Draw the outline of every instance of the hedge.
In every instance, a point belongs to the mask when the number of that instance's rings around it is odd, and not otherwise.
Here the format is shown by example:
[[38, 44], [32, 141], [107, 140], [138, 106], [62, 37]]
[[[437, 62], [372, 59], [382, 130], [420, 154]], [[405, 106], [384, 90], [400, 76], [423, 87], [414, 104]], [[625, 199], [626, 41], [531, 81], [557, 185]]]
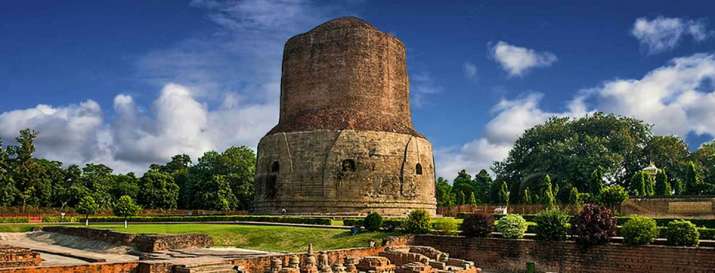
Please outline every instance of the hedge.
[[0, 223], [29, 223], [29, 218], [25, 217], [3, 217], [5, 218], [0, 218]]
[[[214, 216], [137, 216], [129, 217], [127, 221], [134, 222], [202, 222], [225, 221], [245, 221], [262, 222], [285, 223], [305, 224], [326, 225], [331, 225], [332, 223], [331, 219], [327, 218], [284, 217], [276, 216], [261, 216], [239, 215], [218, 215]], [[97, 216], [89, 218], [91, 222], [122, 222], [125, 218], [113, 216]], [[65, 217], [65, 222], [80, 222], [84, 220], [84, 217]], [[59, 217], [44, 217], [42, 222], [58, 222], [60, 221]]]

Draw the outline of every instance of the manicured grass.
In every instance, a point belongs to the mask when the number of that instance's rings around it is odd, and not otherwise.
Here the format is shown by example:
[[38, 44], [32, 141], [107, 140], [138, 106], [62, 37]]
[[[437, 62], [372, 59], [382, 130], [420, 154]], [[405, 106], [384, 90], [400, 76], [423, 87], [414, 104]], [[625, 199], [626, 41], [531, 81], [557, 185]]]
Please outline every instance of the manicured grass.
[[171, 234], [190, 233], [205, 233], [212, 237], [216, 246], [228, 246], [276, 252], [299, 252], [307, 250], [307, 244], [312, 243], [316, 250], [324, 250], [368, 246], [370, 240], [374, 240], [378, 244], [386, 237], [393, 234], [382, 232], [367, 232], [352, 236], [349, 230], [276, 226], [241, 225], [223, 224], [130, 224], [126, 230], [122, 225], [89, 225], [93, 228], [108, 229], [120, 232], [137, 233]]

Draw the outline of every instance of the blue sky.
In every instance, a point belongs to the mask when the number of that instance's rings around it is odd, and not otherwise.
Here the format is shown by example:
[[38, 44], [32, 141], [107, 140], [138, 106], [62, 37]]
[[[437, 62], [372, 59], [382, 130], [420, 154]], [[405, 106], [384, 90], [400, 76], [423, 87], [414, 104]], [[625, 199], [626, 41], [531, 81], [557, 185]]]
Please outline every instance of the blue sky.
[[281, 50], [286, 39], [331, 18], [348, 15], [359, 16], [400, 38], [407, 45], [415, 126], [433, 142], [440, 175], [451, 177], [462, 167], [473, 172], [503, 158], [516, 137], [525, 129], [552, 116], [580, 116], [598, 110], [634, 116], [653, 124], [656, 134], [684, 136], [693, 148], [715, 136], [715, 31], [715, 3], [707, 0], [675, 4], [671, 1], [549, 1], [538, 5], [531, 1], [453, 1], [448, 4], [425, 1], [223, 1], [8, 1], [0, 5], [0, 138], [10, 142], [20, 128], [31, 127], [40, 131], [38, 152], [43, 156], [71, 163], [102, 162], [120, 171], [142, 171], [151, 162], [161, 162], [176, 153], [187, 153], [195, 157], [210, 149], [220, 150], [232, 145], [256, 145], [259, 138], [277, 122]]

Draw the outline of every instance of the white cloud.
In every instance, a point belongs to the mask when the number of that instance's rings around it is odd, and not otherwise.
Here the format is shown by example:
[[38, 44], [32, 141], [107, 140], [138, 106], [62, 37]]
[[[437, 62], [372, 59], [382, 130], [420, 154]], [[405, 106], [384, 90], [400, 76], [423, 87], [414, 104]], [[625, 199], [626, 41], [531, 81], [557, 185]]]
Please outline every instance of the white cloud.
[[689, 36], [696, 41], [701, 41], [707, 38], [709, 34], [703, 21], [697, 21], [680, 18], [670, 18], [660, 16], [651, 20], [644, 17], [637, 18], [630, 33], [638, 39], [642, 46], [647, 49], [650, 54], [662, 52], [675, 48], [680, 41], [686, 36]]
[[466, 78], [471, 79], [475, 79], [477, 75], [477, 68], [475, 64], [469, 62], [465, 62], [463, 65], [463, 71]]
[[489, 169], [493, 162], [505, 159], [515, 140], [527, 129], [545, 121], [551, 116], [568, 116], [574, 114], [568, 113], [551, 113], [543, 111], [538, 105], [543, 95], [534, 93], [525, 97], [513, 100], [502, 99], [491, 111], [495, 114], [494, 118], [487, 123], [482, 137], [473, 140], [459, 147], [453, 147], [445, 149], [437, 150], [438, 168], [438, 175], [450, 179], [456, 176], [457, 172], [462, 169], [466, 169], [471, 173], [475, 173], [482, 169]]
[[534, 68], [543, 67], [547, 67], [557, 61], [557, 57], [553, 53], [547, 52], [538, 52], [532, 49], [517, 46], [509, 44], [503, 41], [498, 41], [491, 49], [490, 53], [492, 58], [499, 63], [503, 70], [505, 70], [511, 76], [521, 76], [529, 70]]

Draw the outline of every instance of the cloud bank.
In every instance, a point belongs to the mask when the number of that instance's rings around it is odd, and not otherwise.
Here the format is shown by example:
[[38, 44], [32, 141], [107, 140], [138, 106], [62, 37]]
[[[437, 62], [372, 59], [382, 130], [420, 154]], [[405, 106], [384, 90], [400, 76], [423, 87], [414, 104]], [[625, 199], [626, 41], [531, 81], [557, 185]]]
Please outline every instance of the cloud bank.
[[704, 41], [709, 35], [706, 25], [701, 21], [690, 20], [682, 18], [672, 18], [659, 16], [651, 20], [647, 18], [643, 17], [637, 19], [634, 24], [631, 33], [650, 54], [660, 53], [675, 48], [684, 38], [689, 37], [696, 41]]

